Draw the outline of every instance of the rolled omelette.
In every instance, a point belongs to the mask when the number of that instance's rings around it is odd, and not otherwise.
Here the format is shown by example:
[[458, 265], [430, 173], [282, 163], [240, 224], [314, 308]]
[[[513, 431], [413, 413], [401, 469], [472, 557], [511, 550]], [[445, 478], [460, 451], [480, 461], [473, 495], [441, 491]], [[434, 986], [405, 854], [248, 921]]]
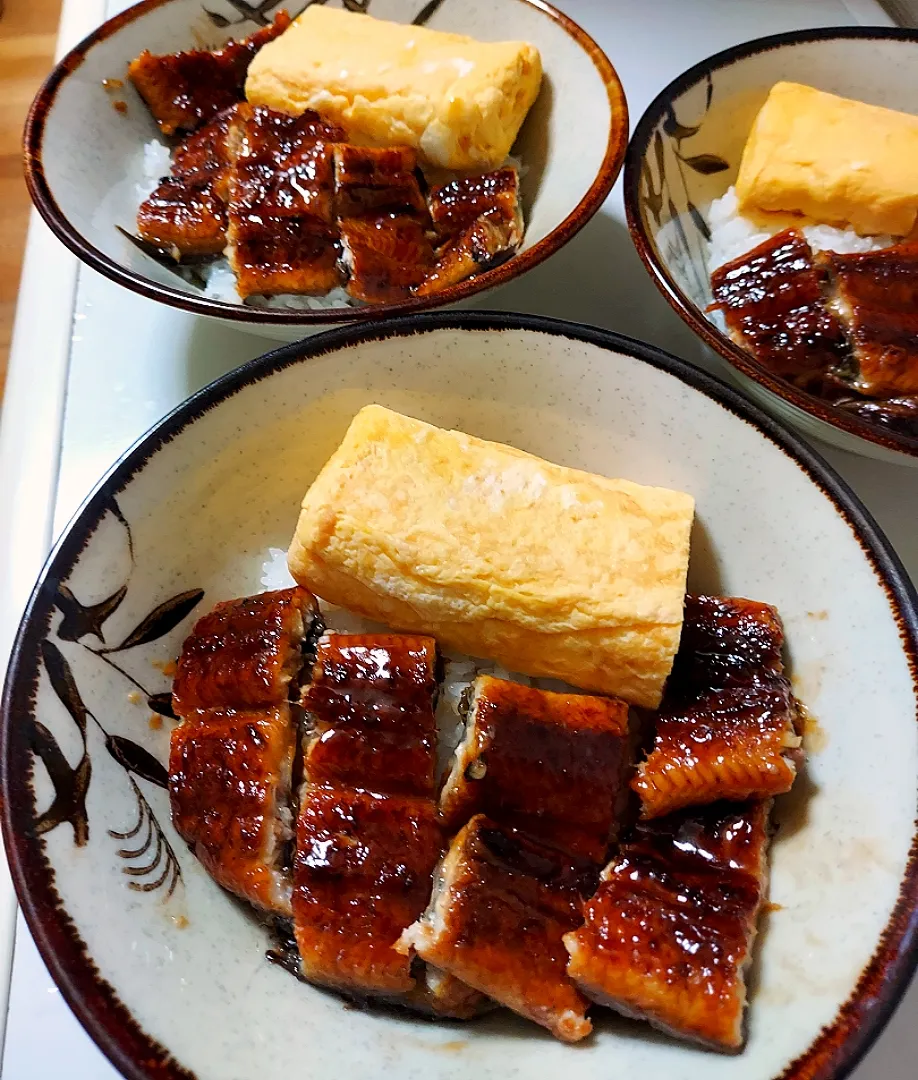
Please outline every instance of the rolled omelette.
[[493, 660], [511, 670], [531, 676], [558, 678], [585, 690], [618, 696], [636, 705], [657, 707], [680, 640], [694, 501], [690, 494], [608, 478], [556, 465], [508, 446], [441, 429], [373, 404], [358, 412], [339, 446], [305, 495], [287, 560], [294, 580], [327, 601], [397, 630], [431, 634], [443, 648]]
[[248, 69], [245, 92], [248, 102], [297, 116], [308, 108], [344, 128], [350, 141], [371, 146], [415, 146], [424, 162], [447, 169], [474, 170], [498, 168], [504, 161], [541, 86], [542, 70], [539, 50], [525, 42], [479, 42], [467, 36], [385, 21], [371, 16], [311, 3], [283, 34], [260, 49]]

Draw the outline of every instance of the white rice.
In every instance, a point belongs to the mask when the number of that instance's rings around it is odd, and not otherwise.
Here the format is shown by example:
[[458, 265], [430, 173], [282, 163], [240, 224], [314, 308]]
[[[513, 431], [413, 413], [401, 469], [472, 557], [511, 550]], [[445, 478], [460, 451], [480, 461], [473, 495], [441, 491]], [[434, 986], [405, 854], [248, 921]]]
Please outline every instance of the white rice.
[[[464, 734], [464, 722], [460, 710], [464, 693], [479, 674], [488, 674], [525, 685], [563, 693], [582, 693], [557, 679], [533, 678], [508, 670], [495, 662], [445, 650], [442, 654], [444, 665], [444, 678], [441, 686], [436, 715], [439, 735], [438, 758], [438, 770], [443, 772]], [[338, 633], [388, 633], [388, 628], [319, 599], [319, 605], [327, 630]], [[296, 584], [289, 572], [285, 549], [269, 548], [262, 565], [261, 583], [265, 590], [288, 589]]]
[[140, 174], [142, 178], [135, 186], [135, 190], [138, 208], [152, 193], [159, 184], [161, 179], [169, 174], [172, 163], [172, 155], [169, 147], [155, 140], [151, 140], [143, 146], [142, 151]]
[[779, 232], [790, 227], [800, 228], [814, 251], [826, 250], [844, 254], [860, 253], [885, 248], [897, 241], [889, 235], [862, 236], [850, 227], [842, 229], [801, 219], [795, 216], [783, 214], [758, 215], [754, 218], [742, 215], [738, 209], [735, 187], [731, 186], [723, 196], [711, 203], [706, 216], [711, 235], [708, 256], [708, 272], [743, 255]]

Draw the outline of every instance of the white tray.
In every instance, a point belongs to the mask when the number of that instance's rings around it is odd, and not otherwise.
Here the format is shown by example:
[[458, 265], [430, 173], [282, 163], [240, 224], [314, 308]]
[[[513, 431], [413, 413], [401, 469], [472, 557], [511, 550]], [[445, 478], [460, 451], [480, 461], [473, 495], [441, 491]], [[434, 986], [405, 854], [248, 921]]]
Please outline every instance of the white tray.
[[[76, 262], [36, 218], [30, 228], [0, 434], [0, 631], [0, 656], [7, 656], [19, 616], [48, 549], [97, 479], [135, 439], [180, 401], [217, 376], [273, 347], [272, 342], [167, 309], [122, 290]], [[606, 50], [623, 80], [633, 124], [658, 90], [682, 70], [714, 52], [752, 37], [805, 27], [849, 24], [890, 25], [890, 18], [872, 0], [644, 0], [554, 0], [593, 35]], [[648, 341], [710, 368], [697, 340], [663, 301], [633, 250], [626, 228], [619, 184], [598, 216], [558, 255], [488, 301], [492, 306], [590, 322]], [[113, 1080], [117, 1075], [64, 1005], [15, 907], [5, 862], [0, 858], [0, 1034], [7, 1016], [2, 1067], [3, 1080]], [[918, 580], [918, 490], [915, 472], [821, 448], [875, 515], [914, 577]], [[886, 1033], [854, 1075], [857, 1080], [914, 1080], [918, 1074], [918, 987], [916, 983]], [[102, 20], [127, 5], [116, 0], [65, 0], [59, 48], [64, 52]]]

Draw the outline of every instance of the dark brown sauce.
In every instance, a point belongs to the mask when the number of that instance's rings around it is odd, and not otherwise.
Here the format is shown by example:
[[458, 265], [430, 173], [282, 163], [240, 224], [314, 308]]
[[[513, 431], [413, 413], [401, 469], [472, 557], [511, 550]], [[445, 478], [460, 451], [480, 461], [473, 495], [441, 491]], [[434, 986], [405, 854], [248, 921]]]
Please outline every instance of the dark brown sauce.
[[798, 707], [782, 664], [783, 628], [775, 608], [745, 599], [688, 595], [686, 599], [682, 640], [656, 721], [653, 749], [631, 783], [641, 799], [643, 815], [652, 819], [685, 807], [726, 799], [766, 798], [791, 789], [801, 754], [795, 747]]
[[282, 33], [290, 24], [290, 18], [283, 10], [275, 16], [274, 22], [241, 41], [230, 41], [218, 50], [193, 50], [167, 55], [155, 56], [145, 51], [129, 65], [128, 74], [165, 134], [170, 135], [180, 131], [193, 131], [221, 111], [240, 101], [249, 64], [262, 46]]
[[715, 270], [711, 276], [714, 301], [708, 310], [722, 310], [730, 336], [770, 370], [860, 420], [897, 435], [918, 439], [918, 243], [908, 241], [879, 251], [849, 254], [822, 252], [815, 256], [799, 231], [786, 230], [745, 255]]
[[512, 825], [548, 844], [602, 862], [606, 856], [630, 759], [628, 708], [623, 702], [590, 696], [554, 694], [505, 680], [483, 679], [478, 682], [473, 726], [470, 730], [470, 762], [464, 778], [449, 785], [440, 802], [447, 822], [457, 829], [475, 813], [483, 813], [501, 824]]
[[803, 235], [795, 230], [786, 230], [764, 242], [747, 254], [716, 269], [710, 276], [714, 301], [709, 309], [722, 311], [730, 334], [766, 368], [804, 388], [819, 388], [826, 372], [842, 363], [846, 353], [842, 327], [828, 309], [823, 292], [823, 277], [814, 264], [811, 250]]

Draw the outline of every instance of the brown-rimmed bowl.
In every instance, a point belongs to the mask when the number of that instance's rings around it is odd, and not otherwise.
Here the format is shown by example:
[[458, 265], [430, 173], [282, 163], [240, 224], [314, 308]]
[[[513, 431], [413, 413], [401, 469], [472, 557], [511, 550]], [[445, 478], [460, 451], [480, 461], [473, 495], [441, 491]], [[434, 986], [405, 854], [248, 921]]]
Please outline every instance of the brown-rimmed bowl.
[[597, 211], [618, 177], [627, 143], [628, 117], [624, 93], [613, 66], [597, 44], [572, 20], [541, 0], [349, 0], [346, 7], [396, 22], [423, 22], [431, 28], [464, 33], [483, 40], [525, 39], [540, 48], [545, 74], [542, 88], [512, 151], [522, 164], [521, 194], [527, 229], [520, 250], [507, 261], [432, 296], [371, 306], [284, 310], [217, 299], [132, 244], [118, 229], [134, 233], [139, 184], [144, 183], [143, 147], [152, 141], [164, 141], [146, 107], [126, 78], [127, 63], [146, 48], [157, 54], [217, 44], [252, 33], [283, 8], [296, 15], [305, 7], [303, 0], [251, 5], [239, 0], [145, 0], [105, 23], [60, 61], [35, 99], [24, 132], [25, 175], [34, 204], [58, 237], [88, 265], [136, 292], [179, 309], [226, 320], [242, 328], [290, 341], [331, 325], [381, 319], [399, 313], [459, 303], [521, 275], [560, 249]]
[[[918, 598], [900, 563], [869, 515], [835, 472], [802, 441], [717, 380], [654, 348], [603, 331], [534, 317], [472, 313], [438, 313], [337, 330], [264, 356], [211, 384], [157, 424], [112, 470], [76, 515], [40, 576], [15, 644], [3, 699], [0, 788], [4, 839], [25, 918], [62, 994], [99, 1045], [130, 1080], [392, 1080], [499, 1080], [561, 1076], [569, 1080], [841, 1080], [868, 1049], [903, 993], [918, 959]], [[777, 833], [771, 848], [770, 912], [756, 941], [745, 1052], [730, 1058], [678, 1043], [643, 1025], [594, 1008], [595, 1034], [574, 1048], [504, 1011], [468, 1024], [431, 1023], [403, 1014], [347, 1009], [338, 997], [301, 983], [265, 959], [271, 935], [207, 875], [173, 830], [165, 787], [171, 722], [149, 723], [169, 693], [169, 666], [194, 618], [220, 600], [262, 590], [269, 552], [288, 547], [303, 494], [359, 409], [371, 402], [534, 453], [565, 465], [689, 491], [698, 503], [689, 574], [691, 590], [747, 596], [776, 605], [784, 620], [793, 685], [811, 712], [805, 739], [808, 761], [792, 792], [776, 800]]]
[[732, 341], [704, 310], [711, 300], [708, 254], [708, 207], [734, 184], [742, 152], [755, 116], [773, 84], [782, 80], [804, 83], [832, 93], [918, 115], [918, 30], [843, 27], [800, 31], [756, 39], [711, 56], [677, 77], [659, 93], [638, 121], [626, 154], [624, 196], [628, 225], [638, 253], [664, 297], [707, 346], [727, 364], [734, 380], [764, 407], [806, 434], [858, 454], [918, 467], [918, 438], [869, 421], [804, 391], [766, 369]]

